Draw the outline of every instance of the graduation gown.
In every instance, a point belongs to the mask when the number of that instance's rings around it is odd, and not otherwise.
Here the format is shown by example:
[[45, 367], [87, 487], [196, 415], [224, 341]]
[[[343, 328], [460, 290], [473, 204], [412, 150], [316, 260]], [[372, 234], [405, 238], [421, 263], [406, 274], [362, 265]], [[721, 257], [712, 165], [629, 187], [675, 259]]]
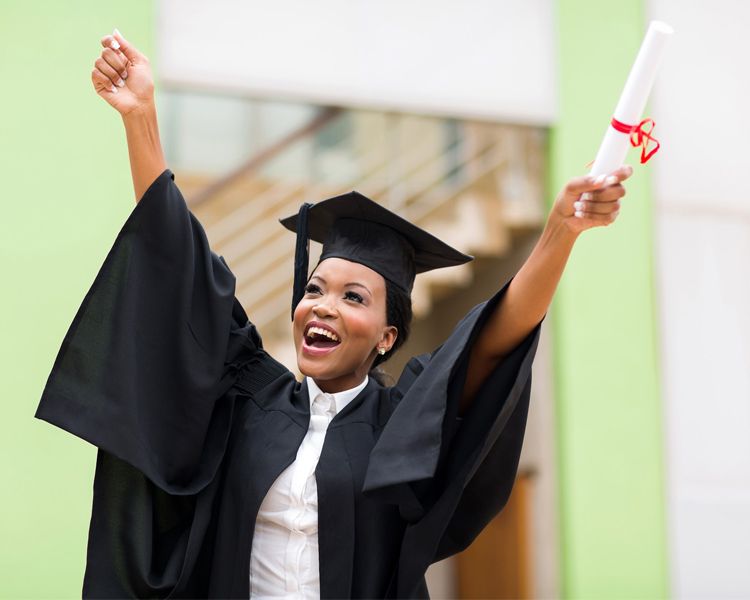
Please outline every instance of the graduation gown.
[[[168, 169], [155, 180], [124, 224], [65, 336], [42, 395], [36, 415], [98, 446], [83, 595], [89, 597], [248, 597], [250, 554], [257, 511], [273, 481], [293, 460], [310, 423], [307, 386], [265, 352], [260, 337], [234, 295], [235, 278], [225, 261], [210, 250], [203, 228], [188, 209]], [[430, 564], [464, 549], [506, 503], [516, 474], [529, 402], [531, 366], [540, 330], [536, 328], [488, 377], [462, 419], [457, 412], [471, 344], [506, 289], [469, 312], [442, 346], [430, 354], [412, 358], [395, 386], [385, 388], [373, 380], [331, 421], [315, 474], [318, 488], [320, 589], [322, 598], [428, 597], [423, 575]]]

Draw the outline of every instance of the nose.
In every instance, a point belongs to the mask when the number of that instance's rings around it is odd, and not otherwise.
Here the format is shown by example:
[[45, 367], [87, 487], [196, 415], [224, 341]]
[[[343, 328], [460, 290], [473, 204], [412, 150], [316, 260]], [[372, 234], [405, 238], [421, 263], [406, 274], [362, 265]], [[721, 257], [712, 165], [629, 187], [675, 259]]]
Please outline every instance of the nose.
[[314, 306], [313, 306], [312, 310], [315, 315], [320, 318], [333, 316], [335, 314], [335, 310], [326, 302], [320, 302]]

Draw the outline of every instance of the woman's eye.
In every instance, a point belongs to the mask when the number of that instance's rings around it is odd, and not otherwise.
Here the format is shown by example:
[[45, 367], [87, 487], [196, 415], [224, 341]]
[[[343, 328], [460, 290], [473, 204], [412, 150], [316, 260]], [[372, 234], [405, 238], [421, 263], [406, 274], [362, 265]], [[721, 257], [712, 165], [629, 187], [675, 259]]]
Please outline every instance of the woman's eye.
[[308, 284], [305, 288], [305, 293], [308, 294], [320, 294], [321, 292], [320, 288], [317, 285], [313, 284]]
[[363, 297], [357, 293], [352, 291], [347, 291], [344, 296], [347, 300], [351, 300], [360, 303], [364, 302], [363, 301]]

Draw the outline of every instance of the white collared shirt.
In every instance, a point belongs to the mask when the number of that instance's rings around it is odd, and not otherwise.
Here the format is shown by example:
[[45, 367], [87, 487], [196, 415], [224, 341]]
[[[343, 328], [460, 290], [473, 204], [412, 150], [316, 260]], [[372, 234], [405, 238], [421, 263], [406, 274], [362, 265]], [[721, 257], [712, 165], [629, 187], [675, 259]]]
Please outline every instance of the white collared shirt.
[[297, 452], [295, 461], [281, 473], [270, 488], [258, 512], [253, 538], [250, 569], [250, 597], [259, 600], [275, 598], [320, 599], [320, 587], [318, 547], [318, 502], [315, 472], [328, 426], [335, 415], [351, 402], [368, 383], [368, 376], [355, 388], [334, 394], [323, 393], [311, 378], [307, 378], [310, 407], [310, 421], [308, 430]]

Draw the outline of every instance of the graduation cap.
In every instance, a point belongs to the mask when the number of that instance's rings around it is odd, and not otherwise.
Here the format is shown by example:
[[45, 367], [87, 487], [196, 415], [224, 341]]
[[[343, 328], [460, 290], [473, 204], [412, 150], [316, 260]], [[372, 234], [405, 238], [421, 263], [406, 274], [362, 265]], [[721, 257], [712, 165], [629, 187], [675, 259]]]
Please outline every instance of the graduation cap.
[[280, 220], [283, 226], [297, 234], [292, 313], [303, 296], [308, 277], [309, 238], [323, 244], [320, 260], [336, 257], [359, 263], [369, 267], [406, 293], [410, 295], [416, 274], [439, 268], [458, 265], [471, 261], [473, 257], [458, 251], [432, 235], [358, 192], [353, 191], [315, 204], [304, 203], [297, 214]]

